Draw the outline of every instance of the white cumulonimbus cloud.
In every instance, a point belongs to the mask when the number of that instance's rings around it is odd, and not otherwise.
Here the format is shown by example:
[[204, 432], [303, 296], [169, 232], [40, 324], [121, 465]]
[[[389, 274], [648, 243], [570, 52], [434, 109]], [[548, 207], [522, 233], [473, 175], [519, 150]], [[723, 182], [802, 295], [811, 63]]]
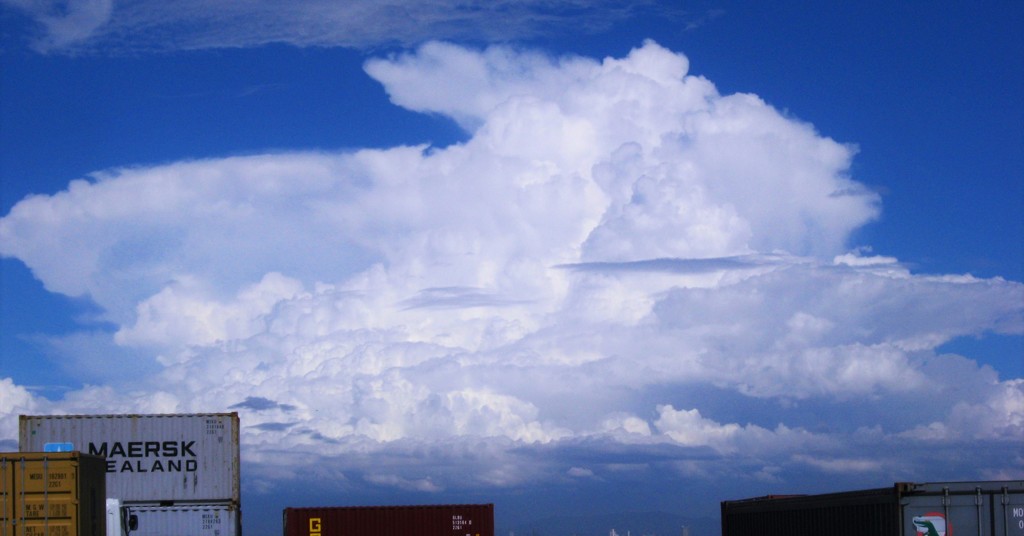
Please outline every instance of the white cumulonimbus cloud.
[[[465, 481], [455, 462], [472, 445], [473, 478], [478, 485], [509, 485], [542, 477], [561, 447], [668, 449], [689, 462], [674, 466], [692, 475], [712, 475], [724, 458], [757, 465], [750, 474], [774, 479], [790, 465], [831, 472], [908, 471], [897, 455], [864, 462], [865, 449], [974, 441], [1001, 449], [1024, 434], [1023, 384], [959, 356], [936, 355], [936, 348], [958, 336], [1024, 332], [1024, 285], [1000, 279], [912, 274], [894, 258], [849, 252], [849, 235], [879, 215], [879, 198], [847, 175], [854, 152], [749, 94], [720, 95], [711, 81], [688, 73], [688, 59], [648, 41], [622, 59], [557, 58], [497, 46], [479, 52], [439, 42], [365, 65], [398, 106], [452, 117], [470, 133], [467, 141], [447, 147], [404, 147], [336, 153], [266, 154], [102, 171], [55, 194], [28, 197], [0, 221], [0, 253], [21, 259], [52, 292], [91, 298], [118, 327], [109, 341], [159, 365], [152, 375], [81, 388], [54, 402], [3, 379], [0, 435], [10, 439], [16, 412], [178, 412], [240, 410], [251, 479], [281, 478], [273, 453], [293, 452], [290, 462], [361, 473], [370, 484], [431, 492]], [[554, 468], [556, 477], [601, 478], [606, 467], [593, 460]], [[432, 473], [406, 460], [409, 449], [436, 458]], [[996, 462], [976, 461], [971, 470], [994, 470]], [[730, 408], [752, 408], [738, 419]], [[843, 414], [824, 423], [820, 414]]]

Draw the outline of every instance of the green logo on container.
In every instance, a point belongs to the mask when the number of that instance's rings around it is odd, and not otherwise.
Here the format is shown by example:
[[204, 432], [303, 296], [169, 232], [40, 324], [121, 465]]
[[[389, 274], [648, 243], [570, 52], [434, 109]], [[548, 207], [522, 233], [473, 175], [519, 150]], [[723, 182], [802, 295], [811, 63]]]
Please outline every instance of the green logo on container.
[[952, 536], [952, 531], [950, 526], [948, 531], [945, 517], [940, 513], [928, 513], [922, 516], [915, 516], [912, 520], [918, 534], [927, 536]]

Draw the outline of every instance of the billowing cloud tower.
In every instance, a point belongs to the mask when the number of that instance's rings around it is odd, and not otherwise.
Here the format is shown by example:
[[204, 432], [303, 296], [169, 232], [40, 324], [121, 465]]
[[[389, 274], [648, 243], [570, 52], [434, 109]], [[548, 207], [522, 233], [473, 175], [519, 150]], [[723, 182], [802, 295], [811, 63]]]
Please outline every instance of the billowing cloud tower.
[[26, 198], [0, 221], [0, 254], [19, 258], [53, 292], [92, 299], [115, 329], [89, 335], [94, 349], [130, 355], [120, 365], [140, 372], [129, 379], [114, 372], [54, 402], [8, 380], [0, 380], [0, 438], [13, 438], [18, 412], [192, 412], [235, 409], [242, 412], [246, 479], [268, 490], [302, 466], [330, 481], [341, 475], [374, 485], [434, 493], [457, 486], [505, 486], [552, 479], [614, 479], [635, 471], [695, 478], [780, 478], [789, 472], [915, 474], [900, 452], [913, 451], [938, 458], [968, 442], [979, 451], [976, 474], [989, 478], [1024, 468], [1004, 456], [1024, 433], [1024, 379], [1007, 379], [961, 356], [937, 355], [936, 348], [958, 336], [1024, 331], [1024, 287], [1015, 281], [921, 274], [849, 242], [852, 233], [880, 215], [880, 198], [848, 175], [854, 148], [829, 139], [750, 94], [720, 95], [710, 80], [689, 74], [686, 57], [649, 41], [620, 59], [555, 58], [505, 47], [471, 50], [440, 42], [365, 65], [398, 107], [452, 118], [468, 133], [465, 141], [451, 146], [254, 155], [101, 171], [55, 194]]

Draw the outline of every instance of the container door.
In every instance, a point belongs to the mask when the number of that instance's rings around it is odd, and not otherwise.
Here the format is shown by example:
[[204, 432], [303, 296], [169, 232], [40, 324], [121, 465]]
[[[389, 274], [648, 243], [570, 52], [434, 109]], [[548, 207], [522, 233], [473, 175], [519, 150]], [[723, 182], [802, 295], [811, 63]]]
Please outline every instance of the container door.
[[974, 493], [950, 493], [903, 496], [903, 536], [994, 536], [992, 532], [992, 496], [978, 488]]
[[1005, 489], [999, 494], [993, 495], [992, 499], [996, 513], [996, 534], [999, 536], [1024, 536], [1024, 494], [1020, 493], [1010, 493]]
[[17, 488], [13, 503], [13, 509], [21, 525], [14, 532], [28, 536], [43, 535], [66, 535], [71, 536], [79, 534], [78, 505], [83, 498], [79, 497], [78, 472], [78, 465], [75, 461], [64, 459], [52, 460], [45, 458], [26, 461], [23, 466], [18, 461], [18, 471], [15, 482]]
[[13, 462], [6, 458], [0, 457], [0, 528], [4, 529], [0, 533], [6, 535], [13, 532], [13, 528], [15, 524], [14, 502], [13, 497], [14, 469]]

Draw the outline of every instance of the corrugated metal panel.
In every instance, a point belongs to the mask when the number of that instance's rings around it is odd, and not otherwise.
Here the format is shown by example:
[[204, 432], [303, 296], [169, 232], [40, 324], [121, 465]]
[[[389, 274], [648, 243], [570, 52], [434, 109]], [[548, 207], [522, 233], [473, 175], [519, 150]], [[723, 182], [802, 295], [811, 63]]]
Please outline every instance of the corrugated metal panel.
[[190, 505], [162, 507], [153, 505], [149, 506], [131, 505], [126, 507], [128, 514], [137, 516], [138, 528], [131, 531], [131, 536], [155, 536], [178, 535], [201, 536], [236, 536], [241, 534], [240, 513], [234, 504], [194, 504]]
[[44, 535], [79, 536], [104, 536], [106, 527], [103, 505], [105, 501], [105, 463], [102, 458], [72, 452], [68, 453], [0, 453], [0, 492], [2, 504], [0, 511], [0, 526], [3, 535], [24, 536]]
[[285, 508], [284, 515], [284, 536], [348, 536], [356, 534], [364, 534], [376, 536], [406, 536], [412, 534], [419, 536], [494, 536], [494, 504], [476, 504], [470, 505], [373, 506], [360, 507]]
[[1005, 481], [1001, 482], [964, 482], [915, 484], [905, 493], [901, 502], [903, 509], [903, 534], [911, 535], [928, 534], [929, 528], [934, 528], [936, 533], [961, 536], [1024, 536], [1024, 481]]
[[823, 533], [832, 536], [859, 536], [867, 534], [882, 536], [1001, 536], [1024, 536], [1024, 481], [899, 484], [886, 488], [807, 496], [769, 497], [722, 502], [722, 536], [737, 536], [755, 534], [766, 536], [818, 536]]
[[727, 501], [722, 503], [722, 536], [746, 536], [752, 534], [767, 536], [795, 536], [827, 534], [831, 536], [859, 536], [871, 534], [877, 536], [898, 536], [898, 502], [893, 488], [871, 490], [823, 495], [758, 498], [738, 501]]
[[239, 456], [239, 424], [237, 412], [212, 414], [21, 416], [19, 424], [19, 448], [23, 451], [42, 450], [46, 443], [71, 442], [77, 450], [106, 457], [107, 495], [126, 501], [187, 501], [216, 502], [240, 500]]

